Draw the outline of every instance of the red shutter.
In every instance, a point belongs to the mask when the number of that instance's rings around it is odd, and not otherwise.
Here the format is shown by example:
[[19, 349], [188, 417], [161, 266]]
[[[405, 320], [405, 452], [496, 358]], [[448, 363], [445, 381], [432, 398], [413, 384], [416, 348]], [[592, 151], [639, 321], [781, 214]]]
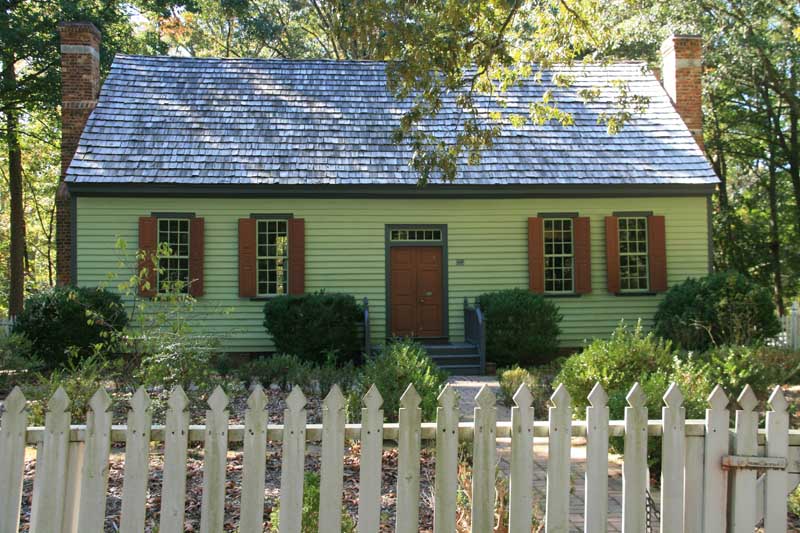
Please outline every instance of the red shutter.
[[580, 294], [586, 294], [591, 293], [591, 254], [590, 231], [590, 219], [587, 217], [574, 217], [573, 222], [574, 250], [574, 267], [575, 293]]
[[619, 248], [618, 218], [615, 216], [605, 216], [606, 236], [607, 289], [609, 293], [615, 294], [620, 291], [620, 271]]
[[189, 279], [190, 283], [189, 288], [189, 293], [194, 297], [199, 297], [204, 295], [204, 218], [193, 218], [190, 220]]
[[544, 255], [543, 232], [543, 220], [538, 217], [530, 217], [528, 220], [528, 249], [529, 271], [529, 291], [540, 294], [544, 293]]
[[294, 295], [302, 295], [305, 291], [305, 228], [304, 219], [298, 218], [294, 218], [288, 220], [289, 258], [289, 294]]
[[239, 297], [253, 297], [257, 296], [256, 246], [257, 246], [257, 223], [256, 219], [246, 218], [238, 220], [239, 252]]
[[155, 258], [157, 253], [158, 243], [158, 219], [155, 217], [139, 217], [139, 253], [138, 268], [139, 284], [138, 291], [140, 296], [147, 297], [154, 297], [157, 293], [157, 264]]
[[650, 290], [653, 292], [662, 292], [666, 291], [668, 287], [667, 276], [666, 251], [665, 218], [662, 216], [648, 216], [648, 255], [650, 283]]

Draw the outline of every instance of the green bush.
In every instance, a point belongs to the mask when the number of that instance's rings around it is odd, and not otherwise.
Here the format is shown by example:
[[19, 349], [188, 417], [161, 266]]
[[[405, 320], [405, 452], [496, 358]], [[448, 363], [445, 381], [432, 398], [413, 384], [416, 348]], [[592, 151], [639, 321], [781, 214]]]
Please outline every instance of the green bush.
[[248, 382], [255, 380], [265, 387], [275, 384], [279, 385], [284, 390], [288, 390], [294, 385], [306, 388], [310, 383], [313, 366], [310, 362], [302, 360], [297, 355], [279, 354], [260, 357], [249, 362], [242, 367], [239, 373], [240, 380]]
[[26, 337], [18, 334], [0, 334], [0, 395], [5, 396], [14, 386], [21, 385], [37, 377], [35, 372], [43, 367], [42, 361], [32, 354], [32, 344]]
[[546, 417], [548, 412], [548, 400], [552, 393], [551, 386], [539, 371], [526, 369], [516, 366], [498, 371], [498, 376], [501, 394], [501, 399], [505, 405], [510, 407], [516, 405], [513, 398], [519, 387], [524, 383], [529, 387], [533, 397], [533, 406], [535, 415], [539, 418]]
[[770, 291], [741, 274], [733, 272], [712, 274], [698, 279], [688, 279], [680, 285], [673, 286], [666, 294], [655, 315], [655, 332], [685, 349], [702, 351], [713, 345], [744, 345], [772, 338], [781, 331]]
[[558, 349], [558, 338], [561, 332], [559, 324], [563, 318], [555, 304], [541, 296], [522, 289], [511, 289], [480, 295], [478, 302], [485, 315], [487, 327], [487, 358], [499, 365], [509, 365], [517, 363], [539, 364], [553, 358]]
[[351, 420], [356, 421], [360, 419], [363, 395], [368, 391], [371, 385], [375, 384], [383, 399], [383, 408], [386, 419], [391, 422], [397, 421], [400, 398], [410, 382], [413, 384], [421, 398], [422, 415], [425, 420], [434, 420], [437, 406], [437, 397], [446, 380], [447, 375], [434, 364], [422, 346], [412, 341], [403, 340], [394, 342], [385, 346], [383, 351], [364, 365], [348, 397], [348, 410]]
[[75, 346], [79, 357], [86, 357], [95, 352], [95, 346], [101, 344], [110, 349], [109, 342], [113, 340], [114, 334], [122, 330], [128, 323], [128, 318], [119, 295], [99, 288], [69, 287], [55, 287], [34, 294], [26, 299], [24, 310], [18, 317], [13, 328], [14, 333], [23, 335], [30, 340], [32, 353], [41, 359], [48, 368], [54, 368], [65, 365], [68, 360], [68, 349]]
[[[301, 533], [317, 533], [319, 529], [320, 487], [320, 474], [313, 472], [306, 472], [304, 476], [303, 503], [302, 508], [301, 529]], [[343, 505], [341, 517], [341, 533], [354, 533], [356, 530], [355, 523]], [[270, 515], [270, 532], [279, 533], [280, 506], [276, 505]]]
[[148, 388], [158, 387], [168, 391], [179, 384], [193, 400], [193, 390], [202, 396], [208, 394], [220, 381], [214, 371], [213, 359], [220, 349], [219, 341], [215, 337], [198, 335], [194, 335], [187, 331], [180, 330], [174, 331], [156, 330], [139, 338], [137, 344], [138, 354], [131, 357], [139, 357], [140, 363], [134, 371], [134, 379]]
[[323, 363], [328, 353], [335, 352], [339, 363], [359, 358], [362, 348], [359, 324], [362, 319], [362, 310], [352, 295], [321, 292], [299, 296], [286, 295], [270, 299], [264, 306], [265, 327], [272, 338], [277, 352], [296, 355], [304, 360], [316, 363]]

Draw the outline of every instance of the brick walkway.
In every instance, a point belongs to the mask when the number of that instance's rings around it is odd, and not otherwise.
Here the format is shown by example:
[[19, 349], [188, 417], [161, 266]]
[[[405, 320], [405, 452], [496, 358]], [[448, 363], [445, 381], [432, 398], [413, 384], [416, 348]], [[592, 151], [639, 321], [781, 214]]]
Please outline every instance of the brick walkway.
[[[574, 438], [571, 455], [573, 491], [571, 495], [570, 507], [571, 511], [570, 522], [572, 531], [582, 532], [584, 517], [584, 478], [586, 463], [586, 455], [585, 440], [581, 438]], [[459, 392], [461, 419], [468, 421], [473, 420], [474, 398], [482, 386], [487, 383], [499, 397], [499, 384], [493, 376], [453, 376], [447, 381]], [[609, 475], [608, 532], [621, 532], [622, 492], [621, 463], [619, 456], [609, 454]], [[545, 507], [548, 442], [546, 438], [534, 438], [534, 455], [535, 459], [533, 480], [535, 507], [541, 510], [542, 516]], [[508, 473], [510, 457], [510, 439], [498, 439], [498, 458], [501, 470]], [[498, 401], [497, 420], [510, 420], [510, 409]], [[653, 518], [653, 532], [658, 531], [658, 521]], [[653, 499], [658, 502], [658, 493], [653, 493]]]

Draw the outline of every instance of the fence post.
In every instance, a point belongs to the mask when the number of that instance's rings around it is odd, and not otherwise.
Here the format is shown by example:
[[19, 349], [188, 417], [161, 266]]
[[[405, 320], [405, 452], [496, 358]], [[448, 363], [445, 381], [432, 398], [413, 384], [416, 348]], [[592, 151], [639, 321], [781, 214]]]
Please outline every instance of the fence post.
[[[294, 386], [286, 401], [287, 408], [284, 412], [283, 453], [281, 471], [279, 533], [301, 533], [304, 482], [306, 429], [307, 413], [305, 409], [307, 400], [300, 387]], [[214, 532], [223, 530], [220, 523], [220, 528], [214, 530]]]
[[[765, 484], [764, 519], [764, 533], [785, 533], [787, 529], [787, 502], [786, 498], [788, 479], [786, 470], [767, 470]], [[788, 442], [789, 416], [787, 410], [788, 404], [780, 386], [776, 386], [769, 399], [769, 404], [773, 410], [767, 412], [766, 419], [766, 455], [770, 457], [781, 457], [788, 458]]]
[[706, 411], [703, 485], [703, 532], [708, 533], [722, 533], [726, 531], [728, 495], [728, 483], [726, 471], [721, 468], [722, 457], [728, 455], [729, 449], [729, 400], [723, 388], [717, 385], [707, 399], [709, 407]]
[[571, 433], [571, 399], [567, 390], [563, 384], [559, 384], [550, 399], [553, 406], [549, 408], [549, 426], [546, 501], [545, 529], [546, 533], [565, 532], [569, 530], [569, 509]]
[[474, 419], [473, 463], [472, 484], [472, 510], [471, 520], [473, 533], [492, 533], [494, 528], [494, 513], [496, 469], [496, 397], [487, 385], [483, 385], [475, 398]]
[[622, 527], [623, 533], [639, 533], [646, 530], [646, 490], [648, 481], [647, 444], [648, 414], [646, 404], [646, 398], [640, 385], [637, 381], [631, 389], [626, 397], [629, 406], [625, 408], [624, 420], [625, 426], [623, 472], [623, 494]]
[[511, 461], [509, 487], [509, 533], [531, 533], [533, 495], [531, 479], [533, 478], [533, 422], [535, 413], [532, 407], [533, 398], [530, 390], [524, 382], [519, 387], [513, 397], [515, 405], [511, 410]]
[[321, 533], [341, 533], [343, 480], [343, 452], [344, 448], [346, 416], [345, 411], [345, 399], [338, 385], [333, 384], [323, 403], [323, 431], [320, 472], [321, 470], [320, 493], [319, 527]]
[[586, 408], [587, 442], [586, 446], [587, 462], [585, 477], [585, 506], [584, 529], [586, 533], [598, 533], [607, 531], [608, 496], [608, 429], [609, 409], [607, 405], [608, 397], [601, 384], [597, 382], [588, 396], [590, 406]]
[[675, 533], [681, 533], [684, 529], [684, 479], [686, 452], [685, 431], [685, 410], [683, 406], [683, 395], [676, 384], [672, 383], [663, 397], [665, 405], [662, 409], [662, 460], [661, 485], [660, 531]]
[[[756, 520], [756, 474], [754, 470], [746, 469], [737, 469], [733, 474], [733, 481], [731, 485], [730, 524], [730, 533], [752, 533]], [[735, 455], [752, 456], [758, 455], [757, 439], [758, 413], [753, 412], [758, 403], [757, 399], [751, 387], [747, 384], [737, 400], [740, 407], [736, 412], [735, 431]]]
[[434, 487], [434, 533], [452, 533], [456, 528], [457, 494], [458, 484], [457, 474], [458, 464], [458, 432], [459, 414], [457, 393], [448, 383], [438, 397], [436, 440], [435, 472]]
[[86, 440], [81, 478], [80, 506], [78, 514], [77, 531], [102, 531], [105, 514], [107, 485], [109, 468], [110, 434], [112, 422], [111, 399], [104, 389], [100, 388], [92, 397], [90, 401], [90, 409], [87, 419]]
[[421, 410], [419, 406], [422, 400], [412, 384], [409, 384], [400, 400], [400, 407], [398, 416], [399, 426], [398, 451], [396, 522], [396, 533], [417, 533], [419, 529], [419, 492], [420, 482]]
[[70, 401], [63, 388], [59, 387], [48, 402], [45, 423], [45, 431], [43, 443], [37, 450], [37, 465], [34, 485], [30, 532], [35, 533], [56, 533], [61, 532], [64, 509], [67, 472], [67, 461], [71, 416], [69, 409]]
[[146, 509], [146, 497], [148, 478], [150, 434], [152, 420], [150, 400], [144, 388], [140, 387], [136, 392], [130, 402], [130, 407], [127, 423], [127, 430], [125, 452], [125, 459], [120, 529], [121, 533], [137, 533], [143, 531], [145, 527]]
[[15, 386], [3, 402], [2, 418], [0, 420], [0, 533], [17, 533], [19, 525], [20, 506], [21, 502], [24, 464], [25, 441], [27, 422], [26, 400], [20, 388]]
[[383, 411], [381, 407], [384, 401], [377, 388], [373, 384], [362, 399], [363, 404], [361, 420], [361, 451], [359, 480], [358, 533], [378, 533], [380, 525], [381, 495], [382, 484], [381, 480], [383, 433]]
[[229, 414], [226, 408], [229, 402], [228, 398], [220, 386], [217, 386], [207, 402], [210, 408], [206, 413], [206, 426], [205, 430], [203, 476], [200, 529], [200, 533], [216, 533], [223, 530], [225, 503], [225, 487], [227, 452], [228, 420]]
[[792, 305], [790, 314], [787, 334], [789, 346], [794, 350], [800, 350], [800, 302], [796, 301]]
[[264, 510], [265, 466], [268, 415], [266, 409], [267, 399], [260, 385], [256, 385], [247, 401], [247, 409], [245, 415], [245, 427], [243, 449], [243, 465], [239, 533], [259, 533], [263, 532]]
[[188, 431], [190, 419], [188, 410], [189, 400], [181, 386], [177, 385], [173, 390], [168, 401], [168, 408], [166, 417], [162, 492], [159, 533], [182, 533], [184, 529], [186, 475], [186, 464], [188, 441]]

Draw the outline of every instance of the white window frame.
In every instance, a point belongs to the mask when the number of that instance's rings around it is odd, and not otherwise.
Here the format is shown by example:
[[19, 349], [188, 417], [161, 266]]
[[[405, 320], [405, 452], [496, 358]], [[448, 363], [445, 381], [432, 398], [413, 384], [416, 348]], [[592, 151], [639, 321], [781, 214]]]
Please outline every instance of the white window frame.
[[[289, 269], [290, 256], [289, 251], [289, 220], [286, 218], [276, 218], [265, 217], [256, 219], [256, 286], [257, 296], [267, 298], [285, 295], [289, 293], [289, 278], [290, 274]], [[262, 255], [260, 252], [262, 247], [260, 240], [262, 234], [269, 235], [269, 223], [281, 223], [285, 225], [285, 253], [281, 255], [267, 253]], [[267, 277], [262, 283], [268, 286], [269, 284], [268, 276], [269, 268], [263, 270], [260, 265], [262, 261], [270, 261], [272, 260], [276, 261], [276, 273], [279, 260], [283, 260], [283, 283], [281, 286], [276, 277], [276, 292], [264, 292], [260, 290], [262, 285], [261, 276], [263, 272]], [[263, 245], [268, 252], [269, 250], [268, 237]], [[262, 225], [266, 228], [264, 232], [262, 232]], [[276, 231], [276, 236], [281, 234]], [[278, 246], [276, 239], [276, 251]], [[283, 291], [279, 291], [282, 285]]]
[[[649, 236], [648, 217], [643, 215], [619, 215], [617, 221], [619, 265], [619, 285], [621, 293], [646, 293], [650, 291], [650, 285]], [[622, 220], [631, 221], [644, 221], [644, 241], [645, 248], [644, 252], [638, 250], [634, 253], [629, 250], [624, 253], [622, 249], [623, 241], [623, 237]], [[630, 276], [624, 277], [623, 274], [625, 269], [622, 264], [623, 257], [639, 257], [644, 259], [645, 265], [644, 287], [630, 288], [623, 288], [623, 279], [641, 279], [638, 275], [634, 277]], [[642, 243], [638, 238], [634, 241], [629, 241], [626, 237], [625, 243]], [[638, 227], [635, 231], [641, 231]], [[626, 227], [625, 232], [630, 230]]]
[[[171, 280], [168, 274], [173, 270], [168, 267], [162, 267], [162, 260], [166, 261], [168, 265], [171, 260], [186, 261], [186, 280], [180, 291], [182, 293], [189, 293], [190, 275], [191, 237], [191, 217], [170, 216], [172, 217], [157, 217], [157, 294], [167, 294], [172, 291], [165, 291], [161, 281], [166, 281], [169, 283], [168, 287], [172, 287], [176, 280]], [[186, 254], [176, 254], [169, 241], [169, 237], [173, 232], [169, 227], [169, 222], [186, 223], [186, 241], [185, 245], [186, 249]], [[161, 227], [162, 223], [167, 223], [167, 241], [161, 241], [162, 230]], [[169, 255], [161, 255], [162, 246], [165, 243], [170, 246], [170, 251]], [[185, 233], [178, 228], [177, 234]], [[185, 269], [177, 268], [178, 274]], [[166, 280], [161, 279], [166, 276]]]
[[[565, 294], [573, 294], [575, 291], [575, 262], [574, 253], [575, 249], [574, 234], [574, 219], [571, 217], [544, 217], [542, 224], [542, 233], [544, 268], [543, 272], [545, 293], [554, 295]], [[562, 252], [556, 253], [553, 251], [547, 252], [547, 243], [546, 235], [548, 231], [547, 226], [549, 222], [551, 224], [555, 222], [559, 222], [563, 225], [559, 231], [563, 236], [564, 231], [563, 227], [564, 221], [569, 223], [569, 239], [570, 253], [563, 253], [564, 240], [558, 242], [562, 245]], [[562, 281], [562, 288], [565, 281], [569, 281], [569, 289], [553, 290], [547, 290], [548, 280], [547, 274], [549, 270], [556, 271], [560, 270], [562, 273], [562, 277], [558, 279], [554, 278], [551, 280], [554, 285], [556, 281]], [[562, 267], [548, 267], [547, 263], [549, 258], [561, 258], [562, 262]], [[569, 269], [571, 273], [569, 278], [563, 277], [563, 272], [566, 268], [563, 264], [565, 258], [570, 259], [570, 264]], [[554, 228], [549, 231], [556, 231]], [[555, 241], [551, 244], [555, 245]]]

